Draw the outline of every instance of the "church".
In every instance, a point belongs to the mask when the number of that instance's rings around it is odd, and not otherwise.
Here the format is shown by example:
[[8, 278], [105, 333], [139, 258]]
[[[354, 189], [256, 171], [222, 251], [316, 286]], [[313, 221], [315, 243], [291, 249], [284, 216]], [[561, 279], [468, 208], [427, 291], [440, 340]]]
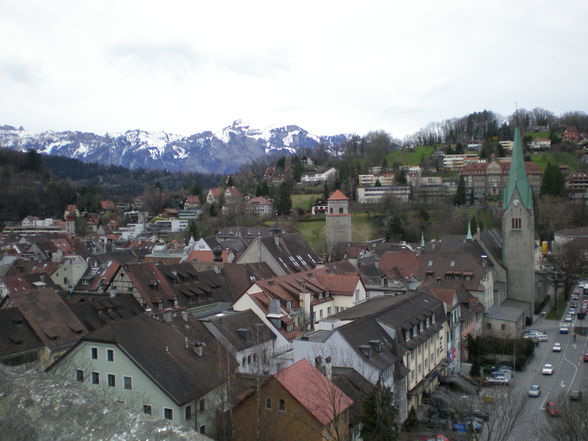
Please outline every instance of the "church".
[[542, 301], [546, 294], [546, 284], [542, 277], [536, 277], [535, 264], [540, 249], [535, 245], [535, 226], [533, 200], [533, 192], [526, 173], [520, 130], [516, 128], [510, 169], [507, 183], [503, 191], [502, 207], [502, 228], [485, 231], [479, 234], [478, 241], [495, 267], [496, 271], [496, 281], [494, 289], [494, 304], [523, 310], [525, 319], [531, 319], [538, 304]]

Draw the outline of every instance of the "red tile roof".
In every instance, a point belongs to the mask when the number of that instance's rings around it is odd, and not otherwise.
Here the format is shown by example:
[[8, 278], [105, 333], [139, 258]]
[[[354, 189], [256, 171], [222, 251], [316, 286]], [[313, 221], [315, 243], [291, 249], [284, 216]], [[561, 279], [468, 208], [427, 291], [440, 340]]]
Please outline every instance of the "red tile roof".
[[319, 371], [309, 363], [307, 359], [302, 359], [276, 374], [274, 378], [315, 418], [323, 425], [327, 425], [336, 417], [350, 407], [353, 401]]
[[396, 252], [387, 252], [380, 258], [379, 263], [380, 268], [385, 275], [391, 278], [395, 278], [396, 272], [397, 271], [404, 277], [411, 277], [419, 274], [421, 263], [421, 257], [414, 252], [409, 250], [401, 250]]
[[191, 204], [200, 204], [200, 197], [197, 195], [188, 195], [185, 202]]
[[349, 200], [349, 198], [341, 191], [337, 189], [337, 190], [334, 191], [328, 199], [329, 200]]

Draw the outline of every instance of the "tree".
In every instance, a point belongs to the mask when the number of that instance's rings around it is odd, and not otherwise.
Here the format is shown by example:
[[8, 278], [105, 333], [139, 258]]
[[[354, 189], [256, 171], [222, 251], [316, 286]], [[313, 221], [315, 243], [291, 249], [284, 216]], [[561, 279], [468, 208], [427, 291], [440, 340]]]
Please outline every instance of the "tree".
[[558, 165], [556, 164], [548, 163], [545, 170], [543, 177], [541, 188], [541, 195], [563, 196], [565, 193], [565, 179]]
[[460, 176], [455, 196], [453, 201], [454, 205], [460, 206], [465, 204], [466, 198], [465, 181], [463, 176]]
[[402, 219], [399, 215], [395, 215], [389, 218], [385, 237], [386, 241], [397, 241], [403, 239], [405, 234]]
[[188, 240], [191, 238], [196, 241], [197, 239], [198, 241], [198, 229], [195, 220], [191, 220], [189, 226], [188, 231], [189, 235]]
[[539, 434], [543, 436], [541, 439], [557, 441], [582, 441], [586, 440], [586, 435], [588, 416], [588, 403], [585, 401], [573, 402], [568, 399], [564, 394], [560, 394], [557, 400], [562, 414], [556, 418], [545, 418], [539, 428]]
[[394, 441], [398, 439], [398, 428], [395, 420], [397, 411], [393, 405], [393, 395], [390, 389], [382, 385], [379, 380], [364, 400], [363, 405], [361, 436], [364, 441]]
[[301, 161], [299, 157], [295, 156], [293, 160], [292, 168], [293, 178], [296, 182], [300, 182], [301, 180], [302, 175], [303, 171], [303, 166]]
[[234, 185], [232, 175], [229, 175], [228, 179], [227, 180], [227, 184], [226, 182], [227, 187], [235, 186]]
[[277, 196], [274, 202], [274, 208], [280, 216], [281, 215], [288, 214], [290, 211], [292, 206], [290, 185], [286, 182], [283, 182], [279, 187]]

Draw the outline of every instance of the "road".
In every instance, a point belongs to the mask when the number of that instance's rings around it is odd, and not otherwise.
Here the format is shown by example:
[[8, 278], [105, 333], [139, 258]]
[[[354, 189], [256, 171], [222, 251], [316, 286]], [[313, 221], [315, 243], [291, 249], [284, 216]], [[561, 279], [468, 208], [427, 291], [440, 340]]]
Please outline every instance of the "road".
[[[536, 347], [534, 356], [523, 372], [517, 372], [513, 378], [512, 390], [526, 394], [524, 423], [518, 426], [511, 435], [509, 441], [537, 440], [541, 438], [537, 435], [537, 429], [548, 417], [544, 409], [545, 404], [548, 400], [559, 402], [563, 399], [567, 400], [569, 391], [579, 389], [584, 392], [584, 400], [588, 399], [588, 363], [583, 363], [582, 356], [588, 349], [588, 337], [579, 335], [573, 341], [573, 327], [575, 323], [575, 316], [569, 334], [559, 334], [559, 328], [560, 322], [539, 317], [529, 329], [536, 329], [546, 333], [550, 341], [541, 343]], [[531, 384], [538, 384], [541, 388], [541, 395], [537, 398], [528, 397], [527, 392]], [[554, 365], [554, 371], [552, 375], [543, 375], [541, 371], [544, 363], [550, 363]], [[554, 342], [562, 343], [562, 351], [558, 353], [551, 350]]]

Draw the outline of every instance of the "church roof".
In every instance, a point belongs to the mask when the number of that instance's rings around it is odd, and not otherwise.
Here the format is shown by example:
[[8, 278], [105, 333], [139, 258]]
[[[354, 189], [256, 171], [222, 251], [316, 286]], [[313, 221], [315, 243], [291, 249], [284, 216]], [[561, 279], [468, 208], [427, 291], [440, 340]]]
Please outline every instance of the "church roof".
[[530, 211], [533, 207], [532, 190], [527, 179], [523, 154], [521, 137], [519, 128], [515, 128], [514, 144], [510, 170], [508, 181], [503, 193], [503, 209], [506, 209], [510, 204], [516, 189], [521, 199], [521, 202], [526, 209]]

